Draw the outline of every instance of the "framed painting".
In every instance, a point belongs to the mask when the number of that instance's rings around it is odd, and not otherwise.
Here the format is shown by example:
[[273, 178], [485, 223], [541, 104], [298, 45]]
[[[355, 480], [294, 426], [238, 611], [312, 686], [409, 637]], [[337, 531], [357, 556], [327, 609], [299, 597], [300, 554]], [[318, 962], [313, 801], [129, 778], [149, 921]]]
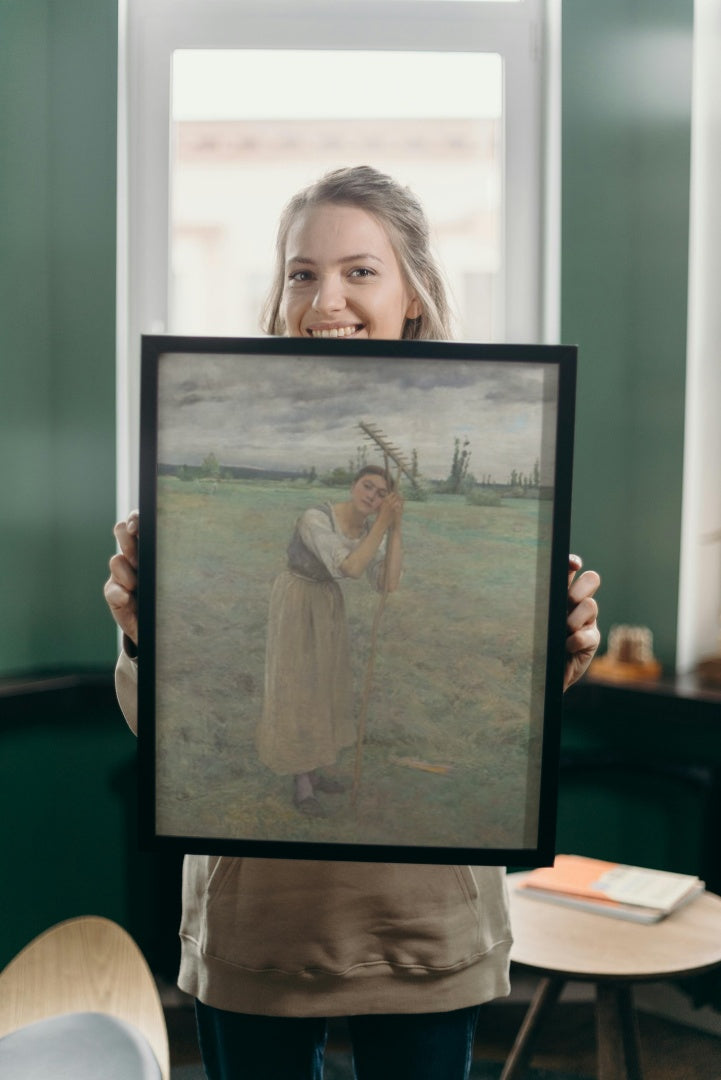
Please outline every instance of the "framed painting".
[[565, 634], [576, 353], [573, 347], [270, 338], [242, 339], [151, 336], [142, 345], [139, 595], [139, 730], [141, 841], [145, 847], [231, 855], [405, 862], [539, 865], [553, 861]]

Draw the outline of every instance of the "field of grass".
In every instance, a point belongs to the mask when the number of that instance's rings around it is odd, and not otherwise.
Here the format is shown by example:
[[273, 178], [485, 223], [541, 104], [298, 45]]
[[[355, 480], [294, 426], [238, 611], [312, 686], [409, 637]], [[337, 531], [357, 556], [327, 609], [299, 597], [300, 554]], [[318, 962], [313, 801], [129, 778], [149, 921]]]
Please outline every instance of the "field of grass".
[[[292, 806], [292, 779], [275, 775], [257, 760], [254, 737], [262, 706], [267, 608], [272, 581], [285, 564], [285, 551], [296, 517], [309, 506], [345, 498], [342, 491], [281, 482], [219, 481], [216, 485], [167, 477], [160, 480], [158, 515], [156, 713], [158, 830], [162, 835], [324, 842], [523, 849], [536, 843], [536, 786], [540, 748], [540, 714], [532, 702], [533, 616], [539, 544], [546, 548], [551, 504], [516, 498], [499, 507], [471, 506], [461, 496], [434, 496], [426, 502], [407, 502], [404, 517], [404, 573], [400, 589], [389, 597], [382, 617], [364, 746], [362, 782], [355, 807], [348, 794], [322, 796], [328, 817], [307, 819]], [[364, 581], [343, 583], [350, 623], [358, 704], [367, 662], [370, 628], [379, 596]], [[351, 786], [356, 751], [351, 747], [338, 760], [335, 774]], [[442, 766], [430, 772], [418, 765]]]

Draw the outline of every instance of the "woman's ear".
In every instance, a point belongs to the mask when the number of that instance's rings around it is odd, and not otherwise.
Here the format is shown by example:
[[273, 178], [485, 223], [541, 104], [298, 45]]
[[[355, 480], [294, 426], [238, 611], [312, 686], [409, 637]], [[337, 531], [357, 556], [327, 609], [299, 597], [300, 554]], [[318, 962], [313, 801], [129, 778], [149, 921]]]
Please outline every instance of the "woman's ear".
[[410, 302], [405, 315], [406, 319], [415, 319], [421, 316], [423, 312], [422, 306], [420, 301], [417, 297], [413, 297]]

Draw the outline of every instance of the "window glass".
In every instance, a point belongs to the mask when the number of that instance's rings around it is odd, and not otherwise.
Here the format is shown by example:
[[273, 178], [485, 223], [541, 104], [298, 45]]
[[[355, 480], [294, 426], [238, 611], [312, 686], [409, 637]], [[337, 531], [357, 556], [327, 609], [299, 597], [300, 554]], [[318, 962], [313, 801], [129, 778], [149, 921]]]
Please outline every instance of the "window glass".
[[172, 117], [169, 330], [175, 333], [258, 334], [259, 314], [270, 282], [275, 231], [280, 212], [290, 195], [328, 170], [347, 165], [371, 164], [410, 186], [422, 200], [431, 222], [435, 250], [445, 270], [457, 318], [457, 337], [493, 341], [503, 334], [503, 61], [497, 54], [374, 51], [212, 50], [175, 50], [172, 67]]

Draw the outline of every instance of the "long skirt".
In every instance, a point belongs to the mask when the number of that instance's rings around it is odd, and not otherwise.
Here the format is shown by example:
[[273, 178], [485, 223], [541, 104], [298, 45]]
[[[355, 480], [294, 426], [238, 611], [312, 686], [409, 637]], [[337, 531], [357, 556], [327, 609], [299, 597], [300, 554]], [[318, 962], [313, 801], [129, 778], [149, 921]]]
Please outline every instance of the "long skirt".
[[314, 582], [285, 570], [275, 581], [271, 593], [266, 651], [265, 692], [262, 717], [257, 732], [257, 746], [261, 761], [278, 774], [298, 774], [335, 763], [339, 750], [355, 743], [355, 728], [352, 712], [352, 684], [348, 629], [342, 592], [336, 581]]

